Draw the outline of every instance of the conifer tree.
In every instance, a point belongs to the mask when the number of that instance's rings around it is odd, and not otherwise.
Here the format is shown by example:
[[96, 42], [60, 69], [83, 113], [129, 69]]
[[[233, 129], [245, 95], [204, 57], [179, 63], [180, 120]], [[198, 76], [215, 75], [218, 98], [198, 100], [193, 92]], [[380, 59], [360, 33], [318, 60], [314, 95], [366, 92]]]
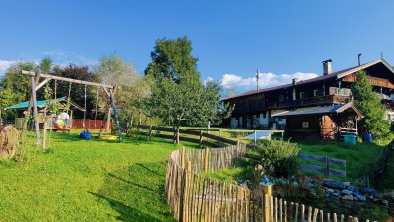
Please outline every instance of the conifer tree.
[[379, 95], [374, 92], [371, 85], [368, 80], [366, 71], [361, 71], [358, 73], [358, 77], [356, 81], [352, 86], [352, 94], [354, 97], [354, 103], [357, 108], [361, 111], [364, 116], [360, 123], [363, 129], [371, 133], [376, 137], [381, 137], [385, 135], [389, 132], [389, 122], [385, 118], [385, 114], [386, 108], [381, 102]]

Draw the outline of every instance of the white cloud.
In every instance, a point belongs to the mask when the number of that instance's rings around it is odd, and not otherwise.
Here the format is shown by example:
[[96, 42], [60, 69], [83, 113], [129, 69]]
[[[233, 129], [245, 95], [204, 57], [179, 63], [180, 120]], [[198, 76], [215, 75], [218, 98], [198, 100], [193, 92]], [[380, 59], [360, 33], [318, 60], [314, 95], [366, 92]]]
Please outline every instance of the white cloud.
[[0, 75], [4, 74], [7, 69], [13, 64], [17, 62], [16, 60], [1, 60], [0, 58]]
[[[296, 78], [298, 82], [299, 81], [317, 77], [318, 75], [314, 73], [308, 73], [298, 72], [290, 74], [276, 74], [268, 72], [270, 73], [259, 73], [259, 88], [261, 89], [291, 83], [292, 79]], [[221, 81], [223, 88], [228, 90], [230, 89], [235, 90], [233, 89], [241, 90], [256, 89], [256, 76], [250, 77], [244, 77], [234, 74], [223, 74]]]

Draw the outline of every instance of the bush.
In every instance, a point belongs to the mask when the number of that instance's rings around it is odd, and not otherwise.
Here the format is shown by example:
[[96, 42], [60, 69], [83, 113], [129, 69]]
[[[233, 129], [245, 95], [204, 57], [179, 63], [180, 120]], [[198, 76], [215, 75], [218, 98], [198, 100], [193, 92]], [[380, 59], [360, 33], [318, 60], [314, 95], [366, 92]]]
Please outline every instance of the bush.
[[300, 171], [300, 162], [298, 158], [298, 153], [300, 149], [297, 144], [287, 141], [275, 140], [269, 141], [259, 141], [257, 145], [258, 145], [258, 149], [257, 149], [260, 159], [258, 162], [262, 165], [264, 169], [264, 173], [274, 177], [281, 177], [288, 178], [299, 173]]

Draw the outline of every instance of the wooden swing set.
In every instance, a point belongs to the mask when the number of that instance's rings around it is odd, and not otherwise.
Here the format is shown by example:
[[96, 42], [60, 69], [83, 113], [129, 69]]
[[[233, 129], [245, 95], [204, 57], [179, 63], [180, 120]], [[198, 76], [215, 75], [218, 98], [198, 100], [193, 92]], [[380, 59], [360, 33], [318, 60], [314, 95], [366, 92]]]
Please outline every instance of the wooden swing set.
[[[22, 70], [22, 74], [30, 76], [31, 82], [31, 96], [27, 112], [30, 115], [32, 107], [33, 109], [33, 115], [35, 124], [36, 138], [36, 145], [39, 146], [41, 145], [40, 138], [40, 133], [38, 117], [38, 112], [37, 103], [36, 92], [45, 85], [48, 81], [52, 79], [56, 81], [62, 81], [69, 82], [71, 88], [71, 83], [81, 84], [85, 86], [85, 106], [84, 121], [86, 117], [86, 86], [97, 86], [96, 94], [98, 94], [98, 88], [101, 87], [109, 98], [111, 108], [113, 109], [113, 112], [117, 129], [119, 142], [122, 143], [122, 138], [120, 126], [118, 118], [118, 115], [114, 99], [114, 95], [116, 91], [116, 86], [104, 84], [93, 82], [73, 79], [46, 74], [29, 71]], [[22, 133], [27, 127], [27, 121], [25, 120], [22, 127]], [[96, 119], [97, 117], [97, 105], [98, 95], [97, 95], [96, 102]], [[40, 78], [44, 78], [44, 80], [40, 82]], [[69, 92], [70, 94], [70, 87]]]

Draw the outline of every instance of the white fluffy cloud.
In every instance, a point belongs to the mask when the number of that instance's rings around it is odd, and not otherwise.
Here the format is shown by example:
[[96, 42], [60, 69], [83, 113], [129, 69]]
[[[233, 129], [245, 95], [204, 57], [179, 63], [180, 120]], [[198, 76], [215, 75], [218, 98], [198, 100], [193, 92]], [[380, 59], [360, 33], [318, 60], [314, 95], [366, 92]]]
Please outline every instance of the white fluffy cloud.
[[8, 68], [9, 67], [13, 64], [17, 62], [18, 61], [10, 60], [1, 60], [0, 58], [0, 76], [3, 75]]
[[[296, 78], [298, 82], [299, 81], [317, 77], [318, 75], [314, 73], [310, 73], [296, 72], [297, 73], [287, 74], [261, 73], [259, 73], [259, 88], [263, 89], [264, 88], [276, 86], [291, 83], [292, 79]], [[244, 77], [234, 74], [224, 74], [221, 79], [221, 83], [224, 89], [235, 89], [239, 90], [256, 89], [256, 76], [250, 77]]]

